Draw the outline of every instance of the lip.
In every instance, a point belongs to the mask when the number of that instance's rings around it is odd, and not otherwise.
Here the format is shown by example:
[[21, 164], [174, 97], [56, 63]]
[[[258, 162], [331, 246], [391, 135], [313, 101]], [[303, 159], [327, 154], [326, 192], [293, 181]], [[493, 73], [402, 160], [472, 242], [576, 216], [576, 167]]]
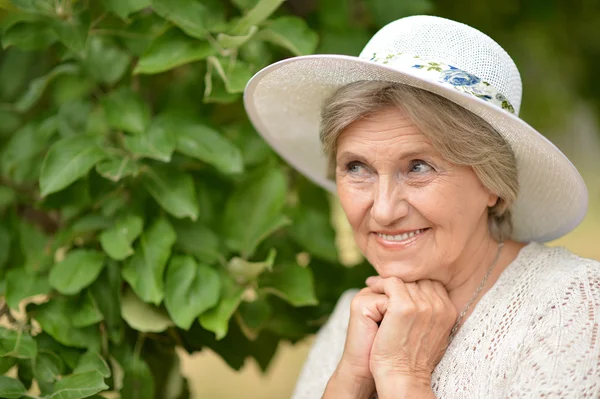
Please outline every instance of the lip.
[[[381, 246], [386, 249], [393, 250], [400, 250], [405, 249], [414, 245], [429, 233], [431, 229], [429, 228], [422, 228], [420, 229], [403, 230], [393, 231], [382, 231], [372, 232], [377, 243]], [[396, 241], [386, 240], [378, 234], [393, 235], [397, 235], [411, 232], [417, 230], [423, 230], [422, 232], [408, 239], [401, 241]]]
[[421, 227], [423, 228], [419, 228], [400, 230], [385, 230], [373, 231], [374, 234], [397, 235], [398, 235], [412, 232], [418, 230], [427, 230], [430, 228], [426, 227]]

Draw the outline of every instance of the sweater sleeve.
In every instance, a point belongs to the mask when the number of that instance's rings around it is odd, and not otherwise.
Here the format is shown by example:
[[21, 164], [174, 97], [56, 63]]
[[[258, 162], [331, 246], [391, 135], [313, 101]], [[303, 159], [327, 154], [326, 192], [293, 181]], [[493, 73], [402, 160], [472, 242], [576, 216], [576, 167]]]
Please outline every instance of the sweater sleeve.
[[341, 358], [344, 347], [349, 318], [350, 303], [353, 297], [357, 294], [358, 290], [348, 290], [340, 298], [331, 316], [328, 321], [318, 332], [296, 384], [292, 399], [318, 399], [322, 397], [329, 379], [334, 372]]
[[600, 338], [599, 334], [600, 312], [600, 263], [586, 259], [586, 263], [568, 276], [570, 283], [559, 286], [564, 287], [553, 292], [549, 299], [539, 304], [539, 311], [532, 321], [525, 339], [519, 349], [520, 356], [509, 382], [505, 397], [516, 398], [600, 398]]

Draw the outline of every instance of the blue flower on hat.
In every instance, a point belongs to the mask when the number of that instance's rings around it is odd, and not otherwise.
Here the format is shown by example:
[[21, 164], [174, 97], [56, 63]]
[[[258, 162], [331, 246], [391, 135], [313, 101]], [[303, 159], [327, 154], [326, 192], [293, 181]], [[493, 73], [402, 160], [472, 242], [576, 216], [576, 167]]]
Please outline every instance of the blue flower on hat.
[[443, 82], [446, 82], [454, 86], [472, 86], [477, 84], [481, 82], [481, 79], [469, 73], [455, 67], [450, 66], [450, 69], [442, 71], [440, 78]]

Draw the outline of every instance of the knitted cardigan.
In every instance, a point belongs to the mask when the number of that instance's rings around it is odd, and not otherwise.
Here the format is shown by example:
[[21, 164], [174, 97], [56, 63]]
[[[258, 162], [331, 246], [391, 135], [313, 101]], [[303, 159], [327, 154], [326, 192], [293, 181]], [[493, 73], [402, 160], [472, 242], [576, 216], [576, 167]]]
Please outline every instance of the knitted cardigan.
[[[503, 272], [492, 288], [484, 295], [457, 334], [433, 373], [431, 387], [437, 397], [446, 399], [457, 398], [600, 398], [600, 262], [579, 257], [563, 248], [551, 248], [538, 243], [530, 243], [521, 250], [516, 258]], [[329, 320], [318, 333], [296, 385], [292, 399], [320, 399], [342, 355], [349, 317], [349, 303], [358, 290], [344, 292]]]

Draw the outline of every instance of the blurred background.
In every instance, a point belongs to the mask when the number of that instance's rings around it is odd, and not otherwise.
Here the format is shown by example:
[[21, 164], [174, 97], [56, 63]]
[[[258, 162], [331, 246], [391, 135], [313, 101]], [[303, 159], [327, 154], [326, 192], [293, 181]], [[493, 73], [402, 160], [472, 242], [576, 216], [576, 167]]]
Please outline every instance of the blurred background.
[[[40, 279], [73, 248], [91, 248], [108, 253], [116, 278], [106, 270], [89, 290], [104, 315], [89, 324], [100, 325], [107, 355], [124, 369], [126, 386], [156, 385], [156, 394], [141, 389], [136, 398], [185, 398], [174, 358], [181, 359], [181, 372], [188, 380], [190, 398], [289, 398], [318, 326], [322, 325], [342, 290], [357, 286], [371, 270], [357, 252], [338, 204], [279, 160], [249, 126], [241, 104], [242, 90], [252, 74], [273, 61], [296, 55], [322, 53], [357, 55], [376, 30], [397, 18], [425, 13], [448, 18], [476, 27], [496, 40], [514, 58], [523, 79], [521, 117], [559, 147], [580, 171], [589, 188], [590, 209], [585, 219], [574, 231], [549, 245], [562, 245], [579, 255], [600, 260], [600, 80], [597, 73], [600, 57], [600, 5], [597, 0], [278, 0], [0, 0], [0, 173], [0, 294], [6, 295], [8, 270], [26, 268], [32, 259], [47, 266], [34, 272]], [[162, 303], [163, 291], [151, 297], [131, 274], [127, 257], [115, 257], [100, 238], [100, 229], [109, 229], [124, 211], [133, 209], [146, 225], [162, 216], [173, 224], [177, 238], [168, 247], [162, 268], [171, 254], [189, 255], [212, 270], [228, 270], [222, 281], [234, 280], [236, 300], [234, 309], [206, 320], [194, 313], [192, 328], [180, 322], [174, 311]], [[135, 134], [146, 134], [151, 119], [172, 111], [191, 125], [209, 126], [232, 146], [230, 159], [215, 159], [209, 155], [157, 141], [152, 149], [131, 141]], [[84, 131], [113, 149], [116, 165], [89, 165], [84, 174], [64, 178], [59, 166], [50, 171], [41, 164], [54, 144]], [[264, 241], [248, 243], [239, 234], [253, 210], [273, 222]], [[56, 323], [44, 324], [44, 308], [31, 309], [42, 330], [63, 346], [75, 346]], [[165, 327], [157, 330], [146, 321], [130, 318], [132, 310], [120, 298], [121, 292], [134, 292], [135, 306]], [[291, 271], [295, 283], [267, 278], [271, 248], [278, 250], [275, 270]], [[74, 301], [79, 298], [52, 285], [28, 294], [42, 294]], [[96, 227], [74, 233], [74, 226], [86, 216], [101, 217]], [[264, 172], [269, 177], [260, 192], [249, 192], [243, 187]], [[255, 276], [241, 275], [230, 266], [241, 261], [247, 267], [260, 267]], [[145, 177], [154, 167], [167, 189], [146, 183]], [[51, 172], [63, 179], [59, 187], [49, 188], [43, 177]], [[128, 256], [139, 250], [138, 234], [127, 241]], [[115, 295], [113, 320], [101, 297]], [[65, 308], [51, 316], [68, 324]], [[118, 390], [115, 377], [105, 377], [111, 389]], [[101, 285], [115, 284], [115, 291], [101, 291]], [[230, 297], [217, 293], [220, 307]], [[182, 181], [192, 186], [190, 199]], [[268, 193], [276, 191], [281, 198], [270, 198]], [[202, 14], [202, 25], [193, 19]]]

